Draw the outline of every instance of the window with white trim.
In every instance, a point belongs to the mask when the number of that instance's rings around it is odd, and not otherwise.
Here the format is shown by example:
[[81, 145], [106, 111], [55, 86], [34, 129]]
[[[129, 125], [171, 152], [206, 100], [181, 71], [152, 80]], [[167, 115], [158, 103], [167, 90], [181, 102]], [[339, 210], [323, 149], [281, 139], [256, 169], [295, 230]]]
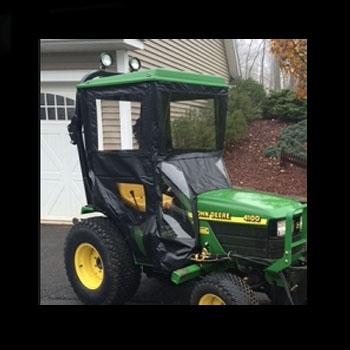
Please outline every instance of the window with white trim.
[[40, 120], [45, 120], [64, 121], [71, 120], [75, 112], [75, 100], [70, 98], [59, 95], [48, 93], [41, 93], [40, 98]]

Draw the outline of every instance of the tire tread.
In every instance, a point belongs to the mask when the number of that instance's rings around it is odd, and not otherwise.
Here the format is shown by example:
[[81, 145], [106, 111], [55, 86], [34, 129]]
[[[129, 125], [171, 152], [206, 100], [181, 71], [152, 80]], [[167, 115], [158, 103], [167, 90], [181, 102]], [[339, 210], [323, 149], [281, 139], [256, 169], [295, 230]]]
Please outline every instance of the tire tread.
[[[103, 262], [109, 264], [108, 268], [112, 283], [106, 297], [101, 304], [109, 305], [110, 304], [122, 304], [129, 300], [137, 291], [141, 277], [141, 271], [139, 266], [135, 265], [130, 248], [126, 240], [118, 230], [108, 218], [99, 217], [82, 220], [73, 226], [65, 241], [65, 258], [67, 255], [68, 245], [71, 239], [78, 230], [83, 229], [95, 232], [108, 252], [108, 262]], [[74, 292], [82, 299], [83, 299], [79, 290], [67, 267], [69, 262], [66, 257], [66, 271]], [[81, 300], [85, 303], [91, 303], [91, 300]]]
[[244, 280], [237, 276], [233, 274], [223, 272], [225, 273], [211, 273], [204, 277], [197, 283], [192, 292], [190, 301], [191, 305], [198, 305], [198, 302], [201, 296], [202, 295], [206, 294], [205, 290], [216, 290], [221, 296], [224, 295], [228, 305], [259, 305], [254, 292]]

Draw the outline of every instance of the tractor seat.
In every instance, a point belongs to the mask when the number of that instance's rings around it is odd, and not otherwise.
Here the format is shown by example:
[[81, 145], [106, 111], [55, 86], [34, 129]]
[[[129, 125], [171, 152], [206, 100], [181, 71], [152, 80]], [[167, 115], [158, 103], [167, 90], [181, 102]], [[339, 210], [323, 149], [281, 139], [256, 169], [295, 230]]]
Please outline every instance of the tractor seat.
[[[142, 212], [146, 212], [146, 202], [144, 186], [142, 184], [128, 183], [117, 183], [118, 190], [122, 199], [125, 204], [133, 208]], [[173, 197], [163, 194], [162, 197], [162, 209], [167, 210], [171, 208], [173, 201]]]

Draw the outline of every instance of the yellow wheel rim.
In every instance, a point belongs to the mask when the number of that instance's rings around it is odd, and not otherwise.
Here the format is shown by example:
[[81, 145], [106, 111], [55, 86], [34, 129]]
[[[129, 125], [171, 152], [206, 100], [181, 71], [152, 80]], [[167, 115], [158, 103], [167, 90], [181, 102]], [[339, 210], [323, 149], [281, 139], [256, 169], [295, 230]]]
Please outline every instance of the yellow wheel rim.
[[77, 248], [75, 252], [74, 260], [75, 268], [77, 275], [82, 284], [87, 288], [93, 290], [98, 289], [102, 283], [104, 274], [103, 269], [103, 263], [101, 258], [98, 252], [95, 247], [90, 244], [86, 243], [81, 243]]
[[198, 305], [226, 305], [224, 301], [219, 297], [217, 295], [211, 294], [204, 294], [200, 299]]

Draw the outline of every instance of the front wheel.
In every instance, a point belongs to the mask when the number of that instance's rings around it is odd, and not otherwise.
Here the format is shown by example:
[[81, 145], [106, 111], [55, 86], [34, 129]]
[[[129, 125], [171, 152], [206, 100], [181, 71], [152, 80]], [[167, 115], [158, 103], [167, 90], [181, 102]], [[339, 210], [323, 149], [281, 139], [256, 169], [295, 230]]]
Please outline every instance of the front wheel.
[[141, 275], [140, 268], [134, 264], [131, 251], [125, 239], [113, 224], [106, 218], [99, 217], [83, 220], [73, 226], [66, 239], [64, 255], [67, 275], [73, 289], [81, 301], [86, 304], [123, 304], [133, 296], [139, 285]]
[[257, 305], [258, 303], [255, 294], [243, 280], [237, 276], [229, 273], [214, 273], [206, 276], [196, 284], [192, 292], [190, 300], [190, 305]]

